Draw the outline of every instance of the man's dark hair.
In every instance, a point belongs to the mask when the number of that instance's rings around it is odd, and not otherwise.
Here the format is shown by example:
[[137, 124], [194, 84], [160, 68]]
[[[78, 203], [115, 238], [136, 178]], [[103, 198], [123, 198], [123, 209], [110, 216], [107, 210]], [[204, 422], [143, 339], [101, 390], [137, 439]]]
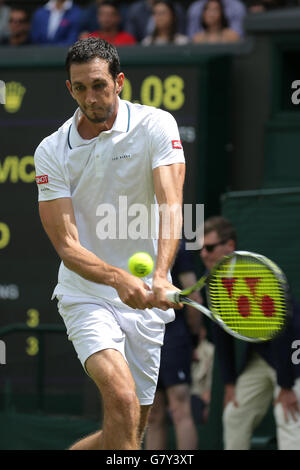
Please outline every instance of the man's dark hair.
[[15, 3], [10, 6], [10, 11], [22, 11], [26, 16], [26, 21], [29, 22], [30, 22], [31, 18], [30, 12], [28, 8], [24, 7], [25, 6], [19, 3]]
[[115, 0], [104, 0], [98, 4], [98, 9], [102, 7], [103, 6], [110, 6], [114, 8], [118, 13], [120, 13], [119, 2]]
[[235, 228], [229, 220], [224, 217], [220, 216], [213, 216], [205, 220], [204, 227], [204, 236], [211, 232], [215, 231], [220, 239], [221, 240], [233, 240], [236, 244], [237, 240], [237, 233]]
[[115, 80], [120, 72], [120, 61], [118, 53], [114, 46], [103, 39], [93, 37], [89, 37], [78, 41], [71, 46], [68, 52], [65, 64], [67, 73], [70, 80], [70, 68], [73, 63], [79, 64], [86, 63], [96, 58], [100, 58], [108, 62], [109, 66], [109, 71], [113, 79]]

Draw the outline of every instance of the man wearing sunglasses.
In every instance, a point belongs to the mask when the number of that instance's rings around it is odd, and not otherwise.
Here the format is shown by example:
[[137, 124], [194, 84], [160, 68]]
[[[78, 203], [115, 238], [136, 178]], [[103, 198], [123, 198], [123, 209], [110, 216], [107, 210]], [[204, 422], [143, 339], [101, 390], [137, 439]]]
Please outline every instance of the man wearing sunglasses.
[[222, 257], [231, 253], [235, 250], [236, 244], [236, 231], [230, 222], [223, 218], [219, 217], [212, 217], [206, 221], [204, 227], [204, 243], [200, 251], [200, 255], [205, 266], [210, 271], [213, 267]]
[[[235, 347], [235, 339], [212, 322], [212, 329], [217, 356], [220, 364], [220, 370], [224, 384], [224, 409], [223, 416], [224, 446], [226, 450], [246, 450], [251, 448], [251, 438], [254, 431], [266, 414], [273, 400], [277, 439], [277, 447], [281, 450], [300, 450], [300, 364], [294, 366], [291, 359], [291, 351], [292, 338], [298, 338], [300, 330], [300, 307], [294, 304], [293, 313], [293, 320], [284, 333], [279, 338], [262, 344], [241, 342], [239, 350], [240, 368], [236, 372]], [[236, 249], [237, 237], [236, 231], [230, 221], [219, 215], [206, 220], [204, 226], [204, 242], [200, 255], [208, 272], [224, 256], [229, 254]]]
[[4, 39], [0, 43], [0, 45], [21, 46], [30, 44], [30, 36], [29, 32], [30, 26], [30, 19], [28, 11], [21, 6], [16, 6], [11, 8], [9, 20], [9, 37]]

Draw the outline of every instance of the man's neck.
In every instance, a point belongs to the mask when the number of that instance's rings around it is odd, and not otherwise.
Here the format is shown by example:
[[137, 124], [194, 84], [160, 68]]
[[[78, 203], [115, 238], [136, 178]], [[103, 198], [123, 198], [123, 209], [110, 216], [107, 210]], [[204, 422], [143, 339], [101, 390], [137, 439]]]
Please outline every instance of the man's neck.
[[20, 33], [20, 34], [12, 36], [9, 39], [11, 45], [18, 45], [22, 44], [27, 41], [28, 35], [27, 33]]
[[112, 38], [116, 36], [118, 32], [118, 30], [116, 27], [115, 29], [111, 29], [107, 30], [103, 29], [101, 30], [100, 28], [100, 33], [104, 34], [105, 36], [110, 37]]
[[66, 0], [56, 0], [56, 1], [55, 5], [56, 9], [61, 10], [63, 8], [65, 1]]
[[221, 33], [223, 28], [222, 28], [221, 24], [216, 24], [218, 25], [214, 25], [210, 26], [208, 30], [207, 31], [208, 33], [213, 34], [217, 34]]

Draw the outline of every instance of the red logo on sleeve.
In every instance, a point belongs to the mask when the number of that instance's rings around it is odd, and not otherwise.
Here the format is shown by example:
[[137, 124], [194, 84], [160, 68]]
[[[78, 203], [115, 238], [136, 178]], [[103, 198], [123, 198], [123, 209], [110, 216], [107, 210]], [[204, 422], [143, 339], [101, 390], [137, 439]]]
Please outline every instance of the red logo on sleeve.
[[182, 144], [181, 140], [172, 140], [172, 148], [175, 149], [182, 149]]
[[48, 183], [48, 175], [42, 175], [40, 176], [36, 176], [36, 183], [39, 184], [43, 184]]

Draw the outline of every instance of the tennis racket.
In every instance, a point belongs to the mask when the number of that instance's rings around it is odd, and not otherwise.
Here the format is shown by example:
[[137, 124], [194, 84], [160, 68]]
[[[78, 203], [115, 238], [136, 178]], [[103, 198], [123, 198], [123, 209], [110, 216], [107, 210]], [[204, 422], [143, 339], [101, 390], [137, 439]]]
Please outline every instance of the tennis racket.
[[[220, 260], [207, 275], [202, 276], [193, 286], [180, 291], [170, 291], [166, 292], [167, 299], [175, 303], [180, 303], [190, 305], [206, 315], [234, 337], [249, 342], [261, 342], [273, 339], [282, 332], [290, 316], [290, 305], [288, 284], [285, 275], [274, 262], [259, 254], [243, 251], [236, 251]], [[209, 309], [186, 296], [202, 288], [206, 287], [207, 298]]]

